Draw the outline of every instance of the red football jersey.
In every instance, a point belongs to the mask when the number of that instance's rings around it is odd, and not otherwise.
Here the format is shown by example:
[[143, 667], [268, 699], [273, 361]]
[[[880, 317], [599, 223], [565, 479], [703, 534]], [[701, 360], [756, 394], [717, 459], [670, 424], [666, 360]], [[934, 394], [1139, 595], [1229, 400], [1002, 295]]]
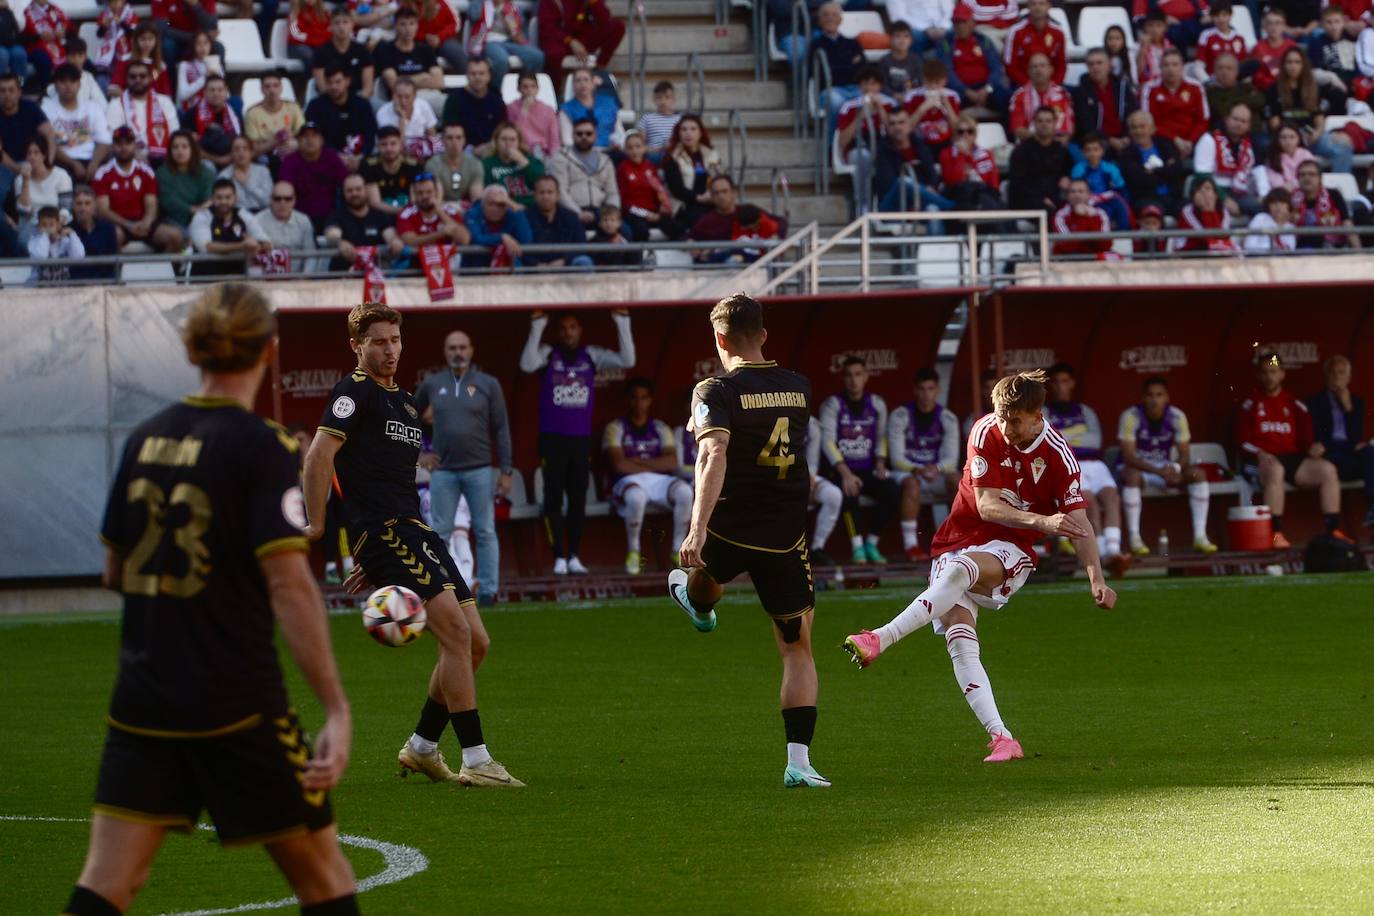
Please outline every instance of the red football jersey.
[[1314, 440], [1311, 416], [1305, 404], [1285, 390], [1281, 390], [1273, 397], [1256, 390], [1243, 402], [1237, 415], [1235, 435], [1241, 449], [1243, 462], [1255, 463], [1259, 450], [1278, 456], [1306, 453]]
[[1059, 113], [1059, 121], [1056, 127], [1056, 133], [1063, 135], [1073, 134], [1075, 129], [1074, 113], [1072, 97], [1062, 86], [1052, 83], [1044, 93], [1039, 92], [1033, 85], [1028, 83], [1015, 91], [1011, 97], [1009, 125], [1013, 133], [1020, 128], [1031, 129], [1035, 113], [1040, 107], [1047, 106]]
[[1015, 528], [984, 521], [977, 509], [975, 488], [998, 488], [1004, 502], [1021, 510], [1047, 516], [1086, 507], [1086, 501], [1081, 491], [1079, 465], [1066, 441], [1046, 421], [1043, 432], [1025, 449], [1009, 445], [997, 425], [995, 414], [987, 414], [974, 424], [967, 442], [967, 460], [951, 512], [933, 539], [932, 552], [936, 555], [1001, 540], [1014, 544], [1030, 557], [1035, 543], [1045, 535], [1033, 529]]
[[[838, 111], [836, 128], [837, 132], [844, 132], [858, 119], [865, 116], [865, 97], [859, 96], [844, 103]], [[847, 149], [853, 149], [861, 140], [866, 141], [869, 130], [868, 124], [873, 124], [881, 135], [881, 123], [877, 111], [872, 111], [868, 116], [871, 120], [861, 124], [851, 140]], [[878, 97], [878, 104], [889, 114], [897, 109], [897, 102], [887, 95], [880, 93]]]
[[1003, 55], [1007, 76], [1013, 86], [1021, 86], [1029, 81], [1028, 69], [1030, 58], [1036, 54], [1043, 54], [1048, 57], [1053, 68], [1052, 80], [1056, 83], [1063, 83], [1066, 74], [1067, 62], [1067, 41], [1063, 31], [1051, 22], [1047, 22], [1044, 30], [1036, 30], [1028, 18], [1015, 23], [1005, 37]]
[[[935, 106], [926, 110], [915, 126], [915, 130], [926, 144], [936, 147], [949, 143], [952, 138], [951, 120], [946, 115], [943, 109]], [[904, 98], [903, 107], [908, 113], [914, 114], [927, 98], [936, 93], [943, 96], [955, 119], [960, 113], [960, 106], [958, 94], [947, 88], [932, 90], [922, 86], [910, 90]]]
[[1181, 138], [1194, 143], [1207, 129], [1210, 117], [1205, 91], [1199, 84], [1185, 78], [1176, 90], [1170, 90], [1159, 79], [1150, 83], [1141, 91], [1142, 109], [1151, 114], [1156, 123], [1156, 134], [1172, 140]]
[[1209, 27], [1201, 33], [1196, 48], [1196, 59], [1204, 64], [1207, 74], [1211, 74], [1217, 57], [1223, 53], [1232, 53], [1240, 62], [1245, 59], [1247, 51], [1245, 40], [1234, 28], [1229, 35], [1223, 35], [1216, 27]]
[[97, 197], [108, 196], [111, 211], [125, 219], [137, 222], [145, 216], [145, 195], [157, 197], [158, 183], [154, 172], [144, 161], [134, 160], [127, 171], [121, 171], [116, 160], [110, 159], [97, 170], [92, 181], [92, 187]]
[[[417, 206], [412, 204], [404, 208], [397, 216], [396, 229], [397, 233], [403, 235], [409, 232], [425, 235], [437, 232], [442, 224], [439, 216], [437, 207], [427, 219]], [[455, 219], [462, 220], [462, 213], [460, 208], [451, 202], [447, 202], [441, 205], [446, 213]]]

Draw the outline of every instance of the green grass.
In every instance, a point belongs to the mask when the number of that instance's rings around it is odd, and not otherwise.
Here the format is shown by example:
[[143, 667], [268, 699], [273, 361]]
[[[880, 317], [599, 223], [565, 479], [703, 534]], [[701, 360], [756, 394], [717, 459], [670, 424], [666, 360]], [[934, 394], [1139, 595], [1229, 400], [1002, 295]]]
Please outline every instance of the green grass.
[[[427, 871], [359, 898], [373, 914], [485, 912], [1200, 912], [1374, 912], [1374, 726], [1369, 713], [1374, 649], [1369, 576], [1128, 582], [1114, 613], [1095, 610], [1080, 583], [1026, 589], [1008, 609], [983, 616], [983, 656], [1005, 719], [1025, 745], [1029, 759], [998, 767], [982, 764], [984, 736], [956, 688], [941, 640], [919, 632], [866, 672], [856, 671], [835, 647], [848, 631], [883, 622], [911, 596], [894, 590], [822, 594], [816, 628], [822, 695], [814, 761], [835, 784], [829, 791], [784, 791], [782, 729], [776, 709], [778, 667], [766, 619], [741, 589], [723, 603], [719, 630], [699, 636], [665, 600], [511, 608], [487, 616], [495, 648], [479, 680], [484, 727], [494, 752], [531, 787], [519, 792], [463, 790], [394, 778], [394, 754], [414, 723], [432, 656], [431, 642], [393, 652], [371, 644], [352, 615], [333, 620], [334, 639], [357, 722], [352, 766], [334, 800], [342, 831], [417, 847], [430, 859]], [[112, 620], [0, 622], [0, 814], [84, 818], [92, 793], [118, 634]], [[170, 837], [136, 910], [148, 914], [281, 898], [285, 887], [259, 851], [220, 851], [209, 833]], [[85, 824], [0, 821], [0, 914], [52, 912], [61, 904], [83, 860]], [[379, 853], [349, 850], [360, 877], [382, 870]], [[294, 675], [291, 686], [308, 724], [319, 714]]]

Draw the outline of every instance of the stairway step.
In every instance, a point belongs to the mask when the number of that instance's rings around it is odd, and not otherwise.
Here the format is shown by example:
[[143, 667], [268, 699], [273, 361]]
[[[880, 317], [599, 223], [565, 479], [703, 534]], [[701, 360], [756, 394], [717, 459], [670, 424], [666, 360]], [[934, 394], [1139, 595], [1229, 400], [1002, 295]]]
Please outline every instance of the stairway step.
[[[708, 76], [719, 74], [735, 79], [753, 79], [753, 55], [746, 51], [742, 52], [700, 53], [698, 57], [703, 70]], [[674, 82], [681, 81], [686, 71], [691, 50], [683, 52], [651, 53], [645, 54], [645, 70], [651, 77], [660, 74]], [[631, 64], [627, 43], [623, 43], [611, 61], [610, 69], [618, 75], [630, 72]]]
[[[792, 114], [790, 109], [753, 109], [741, 111], [741, 118], [752, 140], [756, 133], [760, 136], [783, 136], [776, 131], [783, 131], [788, 138], [792, 138]], [[701, 115], [707, 127], [711, 131], [724, 130], [728, 122], [729, 110], [708, 110]]]
[[[679, 19], [702, 20], [708, 23], [714, 23], [714, 5], [703, 0], [643, 0], [649, 26], [651, 30], [664, 22]], [[609, 4], [613, 17], [624, 20], [627, 16], [627, 7], [622, 1]], [[749, 15], [748, 10], [736, 10], [731, 7], [731, 19], [738, 22], [746, 20]]]
[[[651, 54], [688, 54], [694, 51], [704, 54], [749, 52], [751, 48], [749, 29], [746, 25], [734, 23], [722, 26], [708, 25], [679, 25], [671, 23], [657, 25], [651, 23], [647, 35], [647, 51]], [[629, 44], [628, 37], [622, 45], [622, 49], [628, 56]]]
[[[705, 103], [702, 107], [708, 111], [726, 111], [735, 108], [745, 111], [790, 109], [788, 99], [788, 87], [780, 82], [765, 82], [718, 80], [707, 80], [705, 87]], [[686, 87], [675, 81], [678, 106], [685, 105]], [[652, 85], [646, 85], [646, 92], [652, 89]]]

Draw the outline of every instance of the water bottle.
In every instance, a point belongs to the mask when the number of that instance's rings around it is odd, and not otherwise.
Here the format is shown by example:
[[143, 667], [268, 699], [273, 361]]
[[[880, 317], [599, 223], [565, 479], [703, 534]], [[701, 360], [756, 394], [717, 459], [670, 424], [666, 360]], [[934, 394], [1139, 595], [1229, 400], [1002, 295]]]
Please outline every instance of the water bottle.
[[1161, 529], [1158, 537], [1157, 546], [1157, 555], [1163, 557], [1167, 557], [1169, 553], [1169, 540], [1167, 530]]
[[845, 582], [844, 569], [842, 565], [836, 565], [832, 580], [832, 587], [836, 590], [844, 590], [845, 586]]

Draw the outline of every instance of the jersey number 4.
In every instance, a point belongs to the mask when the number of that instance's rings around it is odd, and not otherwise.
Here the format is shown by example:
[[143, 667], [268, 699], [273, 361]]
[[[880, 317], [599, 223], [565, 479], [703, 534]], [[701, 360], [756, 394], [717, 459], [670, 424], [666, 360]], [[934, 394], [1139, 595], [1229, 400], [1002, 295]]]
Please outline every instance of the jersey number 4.
[[789, 454], [790, 441], [789, 428], [790, 422], [788, 417], [781, 417], [776, 422], [771, 434], [756, 461], [757, 465], [767, 467], [777, 467], [777, 480], [784, 480], [790, 468], [795, 462], [796, 454]]
[[[140, 478], [129, 483], [128, 498], [130, 503], [141, 502], [147, 506], [148, 514], [145, 530], [124, 563], [123, 589], [126, 593], [150, 597], [162, 594], [181, 599], [192, 598], [205, 587], [205, 575], [210, 572], [209, 551], [202, 539], [210, 526], [212, 511], [210, 500], [203, 489], [183, 481], [173, 487], [169, 495], [156, 483], [146, 478]], [[180, 522], [173, 530], [173, 541], [177, 550], [186, 556], [186, 573], [179, 576], [163, 573], [143, 571], [162, 543], [169, 510], [184, 506]]]

